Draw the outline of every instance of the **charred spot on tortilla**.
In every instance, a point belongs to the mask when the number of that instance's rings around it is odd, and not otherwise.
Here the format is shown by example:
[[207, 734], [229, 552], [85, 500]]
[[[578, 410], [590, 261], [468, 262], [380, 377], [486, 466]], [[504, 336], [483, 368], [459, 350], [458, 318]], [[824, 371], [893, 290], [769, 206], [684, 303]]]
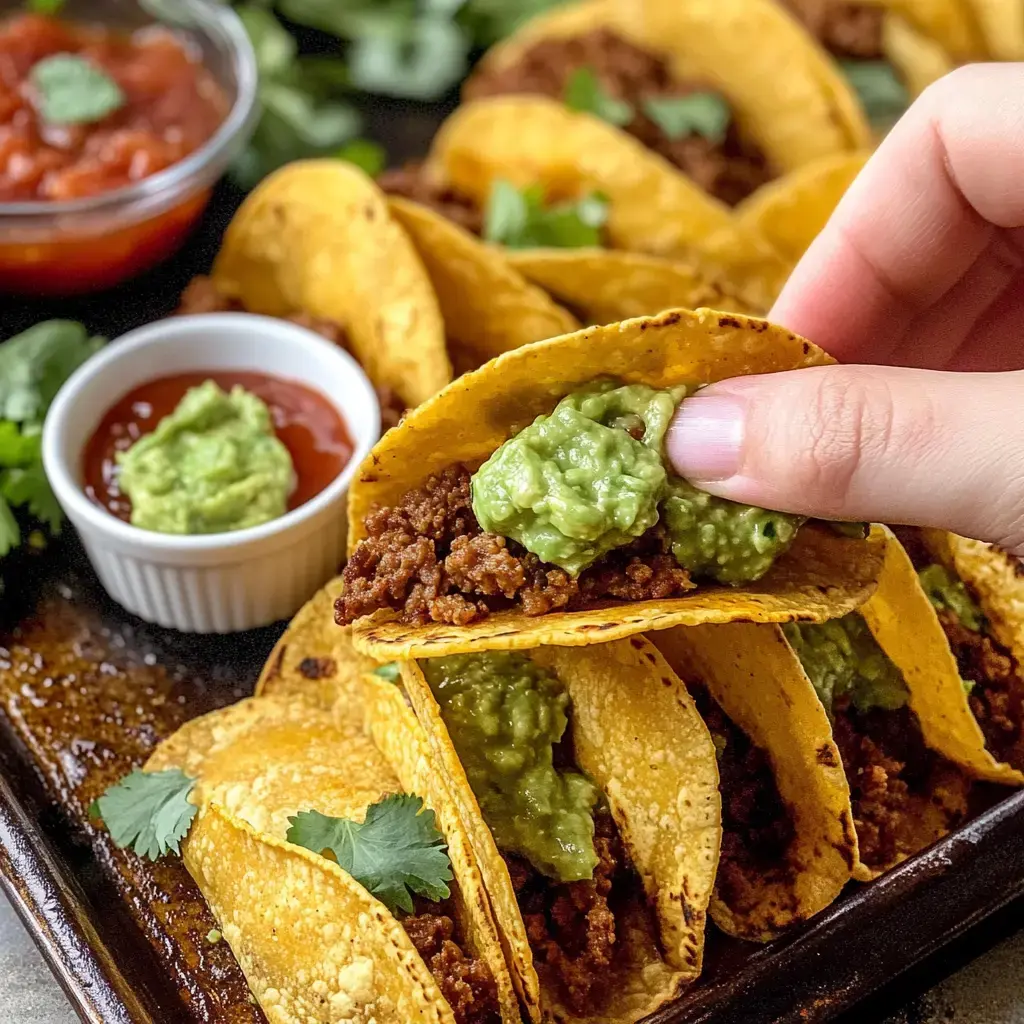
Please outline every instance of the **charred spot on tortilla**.
[[337, 667], [335, 661], [328, 657], [306, 657], [299, 663], [299, 671], [307, 680], [318, 680], [332, 677], [336, 673]]

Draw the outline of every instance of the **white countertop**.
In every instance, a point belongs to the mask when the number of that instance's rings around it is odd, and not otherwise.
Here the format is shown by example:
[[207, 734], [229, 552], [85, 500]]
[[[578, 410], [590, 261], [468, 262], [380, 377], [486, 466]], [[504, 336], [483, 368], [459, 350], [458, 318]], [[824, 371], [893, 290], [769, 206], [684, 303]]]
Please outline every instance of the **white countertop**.
[[[1021, 932], [951, 977], [907, 1010], [896, 1014], [888, 1024], [1024, 1024], [1024, 932]], [[6, 900], [0, 895], [0, 1019], [9, 1024], [77, 1024], [78, 1019]]]

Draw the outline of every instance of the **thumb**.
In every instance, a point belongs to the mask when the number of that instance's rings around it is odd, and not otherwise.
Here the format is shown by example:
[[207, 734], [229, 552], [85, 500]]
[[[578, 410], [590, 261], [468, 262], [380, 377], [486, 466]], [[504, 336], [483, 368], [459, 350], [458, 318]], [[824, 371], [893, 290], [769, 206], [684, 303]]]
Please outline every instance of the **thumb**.
[[713, 494], [751, 504], [818, 517], [933, 526], [999, 544], [1018, 554], [1024, 553], [1024, 373], [953, 373], [875, 366], [828, 366], [774, 374], [730, 379], [710, 386], [683, 402], [666, 437], [667, 456], [678, 473]]

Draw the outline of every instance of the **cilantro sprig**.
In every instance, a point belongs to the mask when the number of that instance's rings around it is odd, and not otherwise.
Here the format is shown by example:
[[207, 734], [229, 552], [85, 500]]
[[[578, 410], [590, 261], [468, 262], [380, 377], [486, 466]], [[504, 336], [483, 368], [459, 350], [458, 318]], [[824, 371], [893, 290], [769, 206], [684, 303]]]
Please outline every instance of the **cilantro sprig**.
[[590, 67], [580, 67], [573, 71], [566, 83], [563, 100], [570, 109], [591, 114], [618, 127], [622, 127], [630, 123], [635, 116], [635, 109], [631, 103], [613, 96], [604, 89], [596, 73]]
[[602, 231], [609, 218], [609, 201], [598, 193], [589, 194], [577, 200], [546, 205], [542, 189], [531, 187], [520, 190], [506, 180], [497, 180], [492, 187], [485, 214], [484, 236], [486, 240], [513, 248], [544, 247], [568, 248], [597, 247], [602, 246]]
[[858, 96], [871, 125], [878, 130], [888, 130], [905, 111], [912, 101], [907, 87], [900, 79], [893, 65], [886, 61], [849, 60], [840, 62], [841, 69]]
[[52, 125], [64, 126], [97, 122], [121, 108], [125, 102], [125, 96], [118, 83], [101, 68], [84, 58], [73, 54], [61, 53], [41, 59], [31, 68], [30, 77], [35, 104], [43, 120]]
[[45, 414], [64, 381], [102, 345], [103, 339], [91, 336], [82, 325], [72, 321], [53, 320], [40, 323], [0, 345], [0, 559], [14, 550], [25, 540], [21, 519], [28, 528], [28, 544], [39, 547], [41, 535], [36, 529], [37, 523], [47, 527], [52, 535], [58, 535], [64, 518], [43, 471], [41, 448], [41, 433]]
[[136, 769], [118, 783], [108, 789], [90, 808], [90, 816], [103, 822], [118, 848], [131, 848], [140, 856], [154, 861], [171, 852], [179, 854], [181, 842], [186, 836], [198, 809], [188, 798], [197, 782], [177, 769], [149, 773]]
[[316, 811], [305, 811], [291, 818], [287, 841], [322, 855], [330, 854], [344, 870], [394, 913], [398, 911], [413, 912], [413, 893], [437, 902], [450, 896], [448, 883], [453, 877], [444, 837], [437, 829], [433, 810], [424, 810], [422, 799], [414, 794], [389, 795], [369, 807], [362, 823], [324, 815]]
[[728, 103], [717, 92], [699, 91], [680, 96], [646, 97], [643, 103], [644, 112], [662, 131], [672, 141], [694, 134], [701, 136], [715, 144], [721, 144], [727, 133], [731, 115]]
[[380, 665], [373, 670], [373, 674], [390, 682], [396, 682], [401, 678], [400, 668], [398, 662], [393, 661]]

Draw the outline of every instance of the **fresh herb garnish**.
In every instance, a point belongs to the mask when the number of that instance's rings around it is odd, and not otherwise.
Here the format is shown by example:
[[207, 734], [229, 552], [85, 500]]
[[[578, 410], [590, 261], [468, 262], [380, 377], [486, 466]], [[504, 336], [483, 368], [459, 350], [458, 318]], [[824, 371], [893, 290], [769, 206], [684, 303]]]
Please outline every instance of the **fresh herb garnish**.
[[591, 114], [613, 125], [621, 127], [630, 123], [635, 115], [635, 110], [629, 102], [612, 96], [604, 89], [595, 72], [590, 67], [581, 67], [574, 70], [567, 81], [563, 98], [566, 105], [574, 110]]
[[387, 157], [385, 150], [378, 144], [368, 139], [355, 139], [342, 146], [335, 155], [340, 159], [353, 164], [369, 176], [374, 177], [381, 173], [386, 165]]
[[444, 839], [436, 827], [434, 811], [423, 809], [423, 801], [417, 795], [389, 795], [368, 808], [363, 823], [323, 815], [315, 811], [303, 812], [289, 819], [291, 826], [287, 834], [288, 841], [319, 854], [330, 853], [340, 866], [394, 913], [401, 910], [411, 914], [413, 910], [412, 893], [436, 901], [447, 898], [451, 892], [447, 884], [453, 877]]
[[892, 65], [886, 61], [841, 61], [839, 65], [859, 98], [871, 125], [878, 129], [887, 129], [905, 112], [910, 103], [910, 94]]
[[647, 97], [643, 103], [644, 111], [669, 139], [676, 140], [692, 134], [700, 135], [715, 144], [720, 144], [726, 136], [731, 115], [729, 106], [721, 96], [713, 92], [696, 92], [676, 97]]
[[120, 108], [126, 103], [124, 94], [114, 79], [88, 60], [72, 54], [55, 54], [36, 63], [30, 73], [30, 80], [34, 91], [37, 108], [43, 120], [52, 125], [71, 125], [98, 122]]
[[489, 241], [513, 248], [542, 247], [572, 248], [597, 247], [602, 244], [602, 230], [608, 220], [609, 203], [603, 196], [594, 193], [577, 200], [545, 206], [543, 192], [538, 186], [520, 190], [505, 180], [497, 180], [492, 187], [485, 215], [484, 237]]
[[[48, 527], [52, 534], [58, 534], [64, 517], [42, 470], [41, 434], [44, 417], [55, 395], [68, 376], [102, 345], [103, 339], [91, 337], [82, 325], [71, 321], [52, 320], [40, 323], [0, 345], [0, 558], [17, 548], [23, 541], [22, 528], [13, 512], [17, 508], [24, 518], [34, 519]], [[28, 540], [30, 546], [38, 548], [42, 533], [30, 528]]]
[[67, 0], [26, 0], [26, 8], [33, 13], [38, 14], [52, 16], [57, 14], [65, 7]]
[[149, 773], [136, 769], [105, 792], [90, 808], [90, 817], [102, 820], [118, 848], [132, 848], [139, 855], [153, 861], [170, 852], [179, 853], [181, 841], [186, 835], [199, 808], [187, 800], [196, 782], [178, 769]]
[[400, 677], [400, 669], [397, 662], [390, 662], [379, 666], [373, 670], [373, 674], [391, 682], [396, 682]]

